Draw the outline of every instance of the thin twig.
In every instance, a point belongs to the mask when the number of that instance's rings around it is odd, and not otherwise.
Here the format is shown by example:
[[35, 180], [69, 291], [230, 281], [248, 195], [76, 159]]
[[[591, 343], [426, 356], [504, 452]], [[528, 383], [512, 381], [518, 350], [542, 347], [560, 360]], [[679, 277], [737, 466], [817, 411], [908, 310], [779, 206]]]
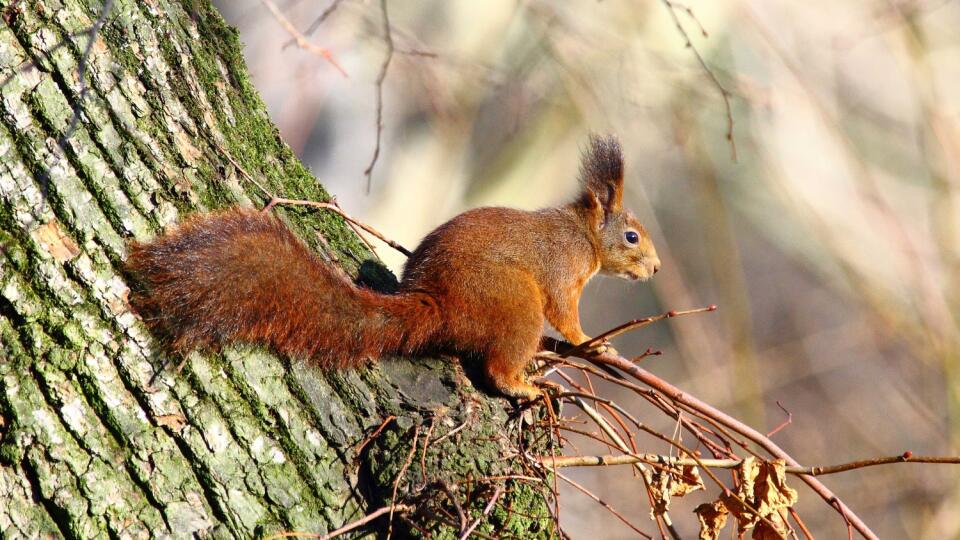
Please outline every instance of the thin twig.
[[[601, 402], [601, 405], [605, 407], [627, 436], [630, 443], [630, 448], [633, 453], [640, 453], [636, 445], [635, 439], [630, 431], [612, 406], [606, 404]], [[593, 398], [595, 397], [595, 393], [592, 389], [591, 383], [591, 390], [588, 394], [585, 388], [578, 384], [569, 376], [561, 370], [557, 369], [556, 373], [566, 381], [573, 386], [585, 393], [581, 394]], [[589, 371], [583, 369], [581, 372], [589, 383]], [[564, 397], [561, 393], [557, 398]], [[604, 439], [604, 443], [609, 444]]]
[[[305, 36], [311, 36], [319, 27], [339, 6], [339, 4], [344, 0], [333, 0], [331, 4], [315, 19], [303, 34]], [[282, 45], [282, 49], [285, 49], [297, 43], [295, 37]]]
[[857, 469], [874, 466], [898, 463], [924, 463], [947, 464], [960, 464], [960, 456], [914, 456], [909, 452], [897, 456], [883, 457], [863, 460], [832, 466], [820, 466], [810, 467], [800, 473], [813, 476], [817, 476], [837, 473]]
[[439, 58], [439, 54], [431, 51], [416, 49], [395, 49], [395, 53], [404, 55], [408, 56], [428, 58]]
[[795, 521], [806, 539], [807, 540], [814, 540], [813, 536], [794, 508], [790, 507], [788, 511]]
[[391, 505], [383, 507], [357, 520], [326, 534], [295, 532], [286, 532], [278, 533], [267, 537], [263, 540], [274, 540], [280, 538], [298, 537], [301, 538], [313, 538], [321, 540], [329, 540], [364, 525], [389, 512], [392, 516], [395, 513], [407, 513], [415, 510], [415, 506], [404, 504], [391, 504]]
[[[649, 454], [640, 454], [575, 456], [545, 456], [538, 458], [543, 465], [552, 467], [607, 466], [641, 463], [652, 464], [663, 464], [676, 467], [701, 465], [706, 467], [726, 469], [734, 469], [740, 466], [742, 459], [695, 459]], [[914, 456], [906, 457], [901, 455], [862, 460], [831, 466], [786, 466], [784, 470], [788, 474], [817, 476], [839, 473], [874, 466], [901, 463], [919, 463], [960, 464], [960, 456]]]
[[683, 11], [690, 19], [696, 23], [699, 28], [703, 38], [708, 38], [709, 35], [704, 26], [689, 5], [673, 0], [666, 0], [669, 5], [674, 8]]
[[330, 203], [316, 203], [312, 201], [290, 199], [276, 196], [248, 173], [225, 149], [214, 141], [213, 143], [243, 177], [253, 184], [267, 197], [269, 202], [261, 212], [265, 213], [278, 204], [303, 205], [312, 206], [329, 209], [337, 213], [346, 220], [347, 224], [367, 247], [372, 254], [379, 259], [379, 256], [368, 241], [356, 228], [358, 226], [377, 237], [395, 249], [408, 256], [410, 255], [409, 251], [392, 241], [387, 239], [370, 227], [348, 216], [333, 199]]
[[377, 437], [389, 423], [396, 419], [395, 415], [390, 415], [384, 419], [377, 429], [372, 432], [372, 433], [358, 444], [354, 452], [358, 459], [365, 446]]
[[387, 7], [386, 0], [380, 0], [383, 24], [384, 39], [387, 49], [379, 74], [376, 81], [376, 144], [373, 155], [369, 164], [364, 173], [366, 177], [366, 193], [370, 193], [372, 178], [372, 174], [380, 153], [382, 132], [383, 128], [382, 116], [383, 110], [383, 86], [386, 75], [394, 53], [394, 45]]
[[466, 427], [471, 418], [468, 418], [459, 425], [450, 431], [443, 435], [442, 435], [430, 442], [431, 445], [436, 444], [454, 435]]
[[834, 497], [830, 502], [830, 505], [836, 509], [840, 514], [843, 518], [846, 524], [848, 540], [853, 540], [854, 530], [854, 526], [844, 507], [838, 498]]
[[[544, 393], [543, 397], [544, 404], [548, 414], [549, 424], [550, 429], [546, 432], [552, 437], [549, 440], [549, 446], [551, 455], [556, 456], [556, 444], [552, 436], [556, 436], [557, 441], [562, 445], [562, 441], [559, 429], [559, 424], [551, 400]], [[559, 527], [560, 518], [559, 495], [559, 491], [556, 474], [552, 478], [553, 486], [554, 518]], [[552, 471], [556, 473], [556, 469]]]
[[578, 483], [558, 472], [555, 472], [556, 476], [563, 480], [595, 501], [602, 506], [622, 522], [646, 539], [653, 540], [653, 537], [639, 529], [616, 510], [606, 502]]
[[425, 435], [423, 448], [420, 461], [421, 467], [422, 485], [426, 486], [428, 482], [427, 477], [426, 455], [431, 443], [431, 437], [436, 424], [436, 415], [433, 415]]
[[272, 200], [276, 198], [275, 195], [262, 184], [255, 179], [232, 157], [233, 156], [215, 140], [211, 140], [213, 144], [221, 153], [233, 165], [236, 170], [240, 172], [243, 177], [250, 182], [260, 190], [268, 200]]
[[[599, 403], [607, 405], [627, 418], [639, 428], [642, 428], [643, 424], [635, 417], [619, 405], [609, 399], [600, 397], [595, 395], [582, 392], [570, 392], [569, 391], [560, 393], [555, 397], [560, 398], [578, 398], [573, 401], [580, 407], [579, 398], [584, 398], [593, 400]], [[596, 420], [591, 412], [587, 414]]]
[[512, 474], [506, 475], [493, 475], [480, 478], [479, 481], [511, 480], [523, 481], [538, 484], [545, 483], [543, 478], [524, 475]]
[[301, 33], [296, 28], [283, 14], [272, 0], [260, 0], [263, 5], [268, 8], [275, 19], [291, 36], [298, 47], [319, 56], [323, 58], [339, 71], [345, 77], [347, 77], [347, 73], [338, 63], [330, 50], [316, 45], [312, 43]]
[[475, 529], [479, 526], [483, 519], [487, 517], [493, 509], [497, 501], [503, 492], [503, 488], [498, 486], [483, 511], [481, 516], [476, 519], [459, 537], [459, 540], [466, 540]]
[[[585, 402], [580, 396], [574, 398], [574, 403], [597, 423], [601, 430], [605, 432], [622, 451], [629, 453], [629, 449], [626, 444], [611, 425], [594, 409]], [[639, 462], [634, 464], [634, 466], [640, 474], [646, 488], [647, 493], [650, 500], [651, 508], [655, 504], [651, 488], [653, 481], [652, 473]], [[665, 511], [661, 513], [654, 513], [658, 519], [657, 522], [660, 527], [660, 519], [662, 519], [672, 537], [676, 540], [680, 537], [675, 530], [668, 513]], [[641, 430], [645, 427], [631, 416], [626, 414]], [[555, 474], [560, 475], [554, 467]], [[663, 531], [661, 527], [661, 535]]]
[[[600, 436], [600, 434], [595, 432], [591, 432], [563, 425], [559, 425], [559, 429], [580, 435], [591, 439], [599, 443], [607, 446], [614, 451], [620, 450], [620, 448], [612, 442]], [[549, 465], [545, 463], [544, 466]]]
[[[675, 9], [681, 5], [671, 0], [661, 0], [666, 8], [680, 35], [685, 42], [685, 46], [692, 51], [696, 59], [722, 97], [725, 109], [727, 124], [726, 138], [730, 145], [731, 151], [731, 158], [735, 163], [738, 159], [736, 143], [734, 137], [734, 119], [732, 113], [731, 98], [733, 94], [723, 85], [714, 72], [708, 65], [698, 49], [694, 46], [690, 37], [677, 16]], [[691, 9], [682, 6], [687, 13], [699, 24]], [[700, 24], [702, 32], [706, 36], [706, 32]]]
[[[591, 357], [590, 361], [606, 364], [621, 370], [643, 383], [663, 393], [675, 401], [695, 410], [752, 441], [774, 456], [785, 460], [787, 465], [798, 466], [800, 465], [785, 451], [764, 435], [740, 421], [691, 395], [622, 357], [607, 353]], [[835, 506], [859, 533], [869, 540], [878, 540], [876, 534], [826, 486], [812, 475], [803, 474], [799, 477], [828, 503]]]
[[442, 480], [438, 485], [440, 489], [447, 497], [456, 510], [459, 521], [459, 531], [464, 531], [467, 527], [467, 517], [461, 505], [449, 485]]
[[[684, 409], [669, 403], [657, 392], [648, 388], [644, 388], [627, 380], [617, 372], [617, 377], [613, 377], [606, 372], [600, 370], [593, 366], [577, 363], [561, 358], [554, 353], [539, 353], [552, 355], [551, 360], [567, 365], [571, 367], [589, 372], [608, 381], [632, 390], [669, 416], [675, 418], [679, 418], [679, 412]], [[728, 455], [732, 455], [716, 445], [713, 441], [706, 438], [699, 432], [698, 424], [690, 420], [684, 419], [683, 424], [698, 440], [709, 447], [713, 452]], [[713, 425], [722, 432], [724, 437], [732, 438], [723, 427]], [[703, 418], [702, 414], [695, 411], [688, 411], [692, 415]], [[723, 440], [724, 439], [704, 426], [703, 429]]]
[[784, 428], [792, 423], [792, 413], [785, 408], [779, 400], [775, 402], [779, 408], [787, 415], [787, 418], [780, 424], [772, 430], [765, 435], [769, 438], [780, 431]]
[[393, 526], [393, 517], [394, 513], [393, 508], [396, 504], [396, 498], [399, 485], [404, 475], [412, 462], [417, 446], [421, 426], [417, 425], [414, 430], [414, 435], [410, 450], [394, 482], [391, 499], [391, 503], [388, 522], [388, 526], [386, 538], [389, 540], [392, 534]]
[[[760, 513], [755, 507], [738, 495], [730, 491], [709, 467], [703, 465], [697, 454], [680, 443], [644, 425], [638, 424], [639, 429], [677, 448], [690, 457], [724, 492], [736, 497], [738, 501], [755, 514], [773, 530], [777, 530], [774, 524], [765, 516]], [[642, 477], [647, 487], [647, 492], [652, 504], [654, 504], [650, 490], [652, 478], [647, 470], [643, 469]], [[671, 535], [675, 538], [680, 537], [673, 527], [668, 515], [664, 513], [661, 518], [667, 525]], [[599, 426], [616, 439], [611, 433], [612, 429], [600, 415], [595, 420]], [[593, 418], [593, 414], [578, 396], [574, 402], [585, 412]], [[623, 453], [630, 453], [622, 441], [617, 441]], [[643, 466], [634, 462], [635, 468]], [[784, 536], [778, 531], [779, 536]]]
[[627, 332], [631, 330], [643, 327], [664, 319], [680, 316], [713, 311], [717, 310], [717, 305], [711, 305], [707, 307], [688, 310], [672, 311], [658, 315], [630, 321], [605, 332], [578, 345], [568, 350], [561, 353], [561, 357], [574, 356], [606, 340]]
[[307, 206], [329, 210], [335, 212], [347, 221], [361, 228], [396, 250], [409, 257], [412, 252], [396, 242], [387, 238], [372, 227], [360, 221], [353, 218], [340, 208], [337, 204], [304, 200], [290, 199], [274, 196], [262, 211], [267, 212], [277, 205], [286, 205]]

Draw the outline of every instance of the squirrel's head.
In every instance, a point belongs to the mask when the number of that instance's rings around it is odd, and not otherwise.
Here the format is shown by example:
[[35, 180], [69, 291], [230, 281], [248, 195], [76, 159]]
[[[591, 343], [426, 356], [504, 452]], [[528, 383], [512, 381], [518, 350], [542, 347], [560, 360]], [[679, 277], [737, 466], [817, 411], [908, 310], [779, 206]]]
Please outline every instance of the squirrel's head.
[[620, 144], [614, 136], [602, 137], [591, 134], [589, 147], [584, 154], [581, 163], [581, 179], [583, 189], [578, 202], [588, 215], [588, 221], [600, 243], [601, 273], [634, 280], [646, 280], [659, 270], [660, 260], [645, 228], [630, 211], [622, 208], [623, 181], [623, 158]]

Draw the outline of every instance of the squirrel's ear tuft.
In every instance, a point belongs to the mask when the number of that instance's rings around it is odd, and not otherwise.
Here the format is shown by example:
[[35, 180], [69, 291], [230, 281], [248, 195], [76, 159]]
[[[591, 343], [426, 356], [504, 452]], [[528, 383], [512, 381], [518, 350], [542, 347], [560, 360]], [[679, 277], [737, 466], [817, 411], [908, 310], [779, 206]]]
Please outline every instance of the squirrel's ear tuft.
[[594, 229], [599, 230], [605, 225], [606, 219], [606, 213], [598, 197], [590, 190], [587, 189], [582, 192], [579, 202], [585, 213], [587, 222]]
[[580, 177], [585, 189], [595, 194], [607, 215], [621, 210], [623, 184], [623, 158], [621, 145], [614, 135], [602, 136], [591, 134], [589, 146], [582, 156], [580, 173]]

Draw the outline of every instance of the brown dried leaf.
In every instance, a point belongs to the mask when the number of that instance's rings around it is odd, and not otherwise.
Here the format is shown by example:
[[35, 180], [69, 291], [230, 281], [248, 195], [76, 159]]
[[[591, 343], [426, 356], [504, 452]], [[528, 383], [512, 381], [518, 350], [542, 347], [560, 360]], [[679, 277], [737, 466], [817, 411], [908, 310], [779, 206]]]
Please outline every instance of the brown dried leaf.
[[720, 500], [711, 503], [705, 503], [698, 506], [694, 511], [697, 514], [700, 525], [699, 540], [717, 540], [721, 530], [725, 525], [727, 520], [728, 510], [722, 501]]
[[775, 527], [771, 527], [767, 522], [762, 522], [758, 523], [751, 536], [751, 540], [781, 540], [788, 537], [788, 526], [779, 512], [775, 512], [767, 516], [768, 520]]
[[693, 492], [705, 489], [704, 483], [696, 466], [690, 465], [684, 465], [681, 469], [681, 474], [678, 478], [679, 481], [675, 483], [671, 488], [671, 494], [678, 497], [681, 497]]
[[[753, 533], [756, 538], [780, 538], [787, 532], [787, 526], [779, 511], [792, 507], [797, 501], [797, 492], [786, 485], [785, 461], [781, 460], [767, 462], [759, 461], [752, 456], [744, 459], [738, 468], [739, 485], [736, 495], [730, 493], [722, 495], [720, 499], [737, 520], [740, 534], [760, 524], [765, 530]], [[760, 521], [764, 518], [774, 524], [778, 530], [773, 529], [767, 524]], [[757, 512], [750, 510], [747, 505], [752, 506]]]
[[771, 462], [764, 463], [759, 476], [757, 477], [754, 489], [754, 499], [756, 503], [757, 510], [764, 516], [776, 514], [778, 510], [791, 507], [797, 502], [798, 496], [796, 491], [786, 485], [785, 460], [776, 460]]
[[732, 493], [726, 493], [720, 497], [720, 500], [737, 521], [738, 531], [742, 533], [754, 527], [760, 519], [758, 515], [753, 512], [743, 503], [744, 499], [748, 504], [752, 504], [752, 502]]
[[651, 509], [651, 518], [655, 518], [655, 516], [663, 514], [668, 511], [670, 503], [670, 474], [666, 474], [658, 468], [651, 474], [651, 478], [649, 484], [649, 491], [653, 501]]
[[736, 494], [727, 492], [721, 496], [720, 500], [731, 514], [736, 518], [739, 532], [743, 533], [756, 525], [760, 518], [746, 506], [744, 502], [752, 506], [755, 481], [760, 473], [761, 464], [754, 456], [747, 456], [738, 466], [736, 470], [738, 481]]
[[668, 469], [656, 468], [651, 474], [650, 489], [654, 504], [651, 510], [652, 515], [661, 515], [669, 509], [670, 501], [673, 496], [681, 497], [689, 493], [705, 489], [704, 483], [696, 466], [684, 465], [679, 468], [672, 467]]
[[747, 456], [740, 464], [737, 471], [739, 479], [738, 494], [747, 501], [752, 500], [754, 488], [754, 483], [756, 479], [760, 474], [761, 464], [754, 456]]

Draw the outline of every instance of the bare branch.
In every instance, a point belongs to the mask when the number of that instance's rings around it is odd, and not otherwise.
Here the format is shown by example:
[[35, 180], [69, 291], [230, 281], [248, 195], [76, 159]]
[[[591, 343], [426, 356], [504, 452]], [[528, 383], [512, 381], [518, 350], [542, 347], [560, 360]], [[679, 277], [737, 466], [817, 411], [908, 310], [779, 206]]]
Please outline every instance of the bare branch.
[[391, 503], [389, 510], [389, 514], [388, 527], [386, 537], [389, 540], [392, 534], [394, 512], [393, 508], [397, 506], [396, 499], [399, 485], [403, 478], [412, 461], [417, 448], [419, 439], [421, 426], [415, 426], [413, 439], [410, 451], [395, 479], [392, 492]]
[[297, 46], [304, 50], [310, 52], [323, 58], [339, 71], [345, 77], [347, 77], [347, 73], [338, 63], [330, 50], [316, 45], [312, 43], [301, 33], [296, 28], [282, 13], [272, 0], [260, 0], [263, 5], [268, 9], [276, 20], [292, 37]]
[[[643, 383], [661, 392], [677, 403], [683, 404], [752, 441], [775, 457], [782, 459], [789, 465], [800, 466], [789, 454], [764, 435], [740, 421], [691, 395], [622, 357], [609, 353], [588, 358], [593, 362], [602, 363], [621, 370]], [[830, 490], [811, 474], [801, 474], [800, 478], [826, 501], [837, 509], [859, 533], [869, 540], [877, 540], [876, 534]]]
[[566, 482], [592, 499], [606, 509], [618, 519], [644, 538], [653, 540], [653, 537], [639, 529], [611, 506], [583, 486], [563, 474], [556, 472], [556, 476]]
[[676, 9], [681, 9], [685, 12], [700, 26], [702, 34], [706, 37], [707, 33], [689, 7], [670, 0], [662, 0], [679, 33], [685, 42], [685, 46], [691, 50], [700, 65], [722, 97], [725, 109], [727, 124], [726, 138], [730, 145], [731, 151], [731, 158], [735, 163], [737, 159], [737, 150], [734, 135], [734, 119], [732, 113], [731, 98], [733, 94], [723, 85], [714, 72], [708, 65], [698, 49], [694, 46], [690, 37], [677, 16]]
[[382, 132], [383, 128], [382, 116], [383, 108], [383, 86], [386, 75], [394, 53], [394, 45], [387, 7], [386, 0], [380, 1], [382, 15], [384, 38], [387, 50], [376, 81], [376, 144], [373, 155], [369, 164], [364, 173], [366, 177], [366, 192], [369, 194], [371, 188], [372, 174], [380, 153]]
[[350, 216], [344, 211], [334, 202], [328, 203], [303, 200], [289, 199], [281, 197], [273, 197], [266, 207], [261, 211], [265, 213], [277, 205], [290, 205], [307, 206], [329, 210], [335, 212], [347, 221], [361, 228], [396, 250], [407, 256], [412, 255], [412, 252], [396, 242], [387, 238], [372, 227]]
[[356, 446], [354, 453], [357, 458], [358, 459], [364, 447], [372, 441], [376, 439], [383, 430], [390, 422], [394, 421], [397, 417], [393, 415], [388, 415], [382, 422], [370, 435], [366, 437], [358, 444]]
[[313, 538], [321, 540], [329, 540], [367, 524], [384, 514], [389, 512], [391, 515], [397, 513], [407, 513], [415, 510], [415, 506], [404, 504], [392, 504], [381, 508], [369, 514], [362, 518], [345, 525], [325, 535], [314, 533], [292, 532], [284, 532], [268, 536], [264, 540], [274, 540], [280, 538], [298, 537], [299, 538]]
[[[312, 35], [319, 27], [339, 6], [343, 0], [333, 0], [329, 6], [316, 18], [302, 35], [308, 36]], [[294, 38], [285, 43], [282, 48], [285, 49], [297, 43], [296, 39]]]
[[714, 311], [718, 308], [715, 304], [707, 307], [688, 310], [672, 311], [658, 315], [630, 321], [605, 332], [593, 338], [582, 343], [567, 351], [563, 352], [561, 356], [565, 357], [576, 355], [606, 340], [627, 332], [634, 329], [640, 328], [664, 319], [680, 316]]
[[771, 437], [792, 423], [792, 413], [785, 408], [780, 402], [781, 401], [776, 401], [777, 406], [787, 415], [787, 418], [780, 424], [768, 433], [767, 432], [767, 437]]
[[[734, 459], [701, 459], [697, 460], [656, 454], [626, 454], [620, 455], [570, 456], [543, 456], [538, 459], [546, 467], [608, 466], [643, 463], [654, 465], [666, 465], [671, 467], [698, 466], [726, 469], [733, 469], [741, 465], [742, 460]], [[917, 463], [960, 464], [960, 456], [899, 456], [881, 457], [830, 466], [786, 466], [784, 470], [789, 474], [818, 476], [843, 472], [874, 466], [901, 463]]]
[[484, 509], [481, 516], [479, 517], [467, 527], [465, 531], [460, 535], [459, 540], [466, 540], [474, 530], [478, 527], [482, 520], [490, 514], [499, 498], [503, 492], [502, 488], [498, 487]]

